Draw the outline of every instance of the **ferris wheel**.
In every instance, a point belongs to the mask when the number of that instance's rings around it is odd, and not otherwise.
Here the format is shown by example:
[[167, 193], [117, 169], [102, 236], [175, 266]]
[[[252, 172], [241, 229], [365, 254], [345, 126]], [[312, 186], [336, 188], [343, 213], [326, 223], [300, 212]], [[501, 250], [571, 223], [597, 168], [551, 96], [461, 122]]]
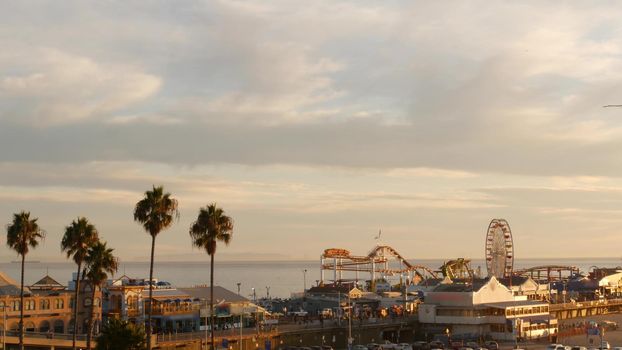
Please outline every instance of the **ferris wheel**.
[[513, 239], [510, 227], [508, 223], [505, 219], [493, 219], [490, 223], [488, 227], [485, 244], [486, 264], [489, 277], [494, 276], [497, 278], [510, 277], [513, 271], [514, 255]]

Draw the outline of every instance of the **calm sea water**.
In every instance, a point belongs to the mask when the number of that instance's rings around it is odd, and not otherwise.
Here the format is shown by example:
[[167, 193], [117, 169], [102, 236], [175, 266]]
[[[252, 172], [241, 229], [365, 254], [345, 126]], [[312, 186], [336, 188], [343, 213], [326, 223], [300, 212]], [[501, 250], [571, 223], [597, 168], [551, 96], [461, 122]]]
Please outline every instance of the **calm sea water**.
[[[306, 284], [308, 288], [320, 279], [319, 261], [262, 261], [216, 262], [215, 283], [231, 290], [237, 293], [237, 282], [241, 283], [241, 295], [252, 296], [252, 288], [255, 288], [257, 297], [266, 297], [267, 286], [272, 297], [289, 297], [292, 292], [302, 292], [306, 268]], [[209, 264], [202, 262], [160, 262], [155, 265], [155, 278], [168, 281], [177, 286], [189, 286], [209, 283]], [[68, 262], [57, 262], [51, 263], [42, 262], [26, 264], [25, 283], [32, 284], [47, 274], [63, 284], [67, 284], [77, 266]], [[515, 261], [515, 268], [521, 268], [542, 265], [556, 264], [577, 266], [583, 271], [589, 271], [591, 266], [606, 267], [613, 267], [622, 265], [622, 258], [589, 258], [569, 259], [524, 259]], [[139, 278], [148, 277], [149, 269], [149, 262], [128, 262], [122, 264], [116, 276], [126, 275]], [[20, 274], [20, 263], [0, 263], [0, 270], [19, 282]], [[436, 270], [442, 265], [443, 260], [413, 260], [413, 264], [424, 265]], [[484, 260], [474, 259], [471, 264], [474, 269], [481, 265], [482, 273], [486, 271]], [[325, 278], [332, 279], [332, 271], [325, 271]], [[354, 274], [344, 274], [344, 278], [354, 278]], [[361, 273], [360, 278], [370, 278]]]

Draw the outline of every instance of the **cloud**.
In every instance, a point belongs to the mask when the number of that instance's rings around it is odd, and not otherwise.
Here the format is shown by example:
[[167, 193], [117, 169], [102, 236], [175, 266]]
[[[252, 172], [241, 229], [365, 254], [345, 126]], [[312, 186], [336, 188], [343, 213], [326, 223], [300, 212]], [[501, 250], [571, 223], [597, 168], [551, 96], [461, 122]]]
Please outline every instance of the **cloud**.
[[36, 127], [54, 124], [67, 124], [95, 118], [104, 118], [112, 112], [122, 110], [153, 95], [161, 86], [161, 78], [145, 73], [134, 67], [117, 64], [102, 64], [88, 57], [77, 55], [51, 48], [28, 48], [21, 52], [14, 52], [0, 56], [0, 67], [8, 68], [0, 79], [0, 102], [4, 107], [0, 115], [1, 119], [32, 125]]

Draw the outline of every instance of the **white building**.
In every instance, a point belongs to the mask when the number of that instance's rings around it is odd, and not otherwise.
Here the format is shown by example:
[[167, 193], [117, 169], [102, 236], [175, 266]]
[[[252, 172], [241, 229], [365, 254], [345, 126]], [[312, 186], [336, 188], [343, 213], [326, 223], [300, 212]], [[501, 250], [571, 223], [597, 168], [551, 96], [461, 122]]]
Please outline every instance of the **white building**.
[[439, 284], [434, 290], [427, 293], [423, 304], [419, 305], [418, 313], [419, 321], [428, 333], [443, 334], [448, 330], [452, 338], [476, 339], [488, 336], [500, 340], [512, 340], [518, 338], [535, 338], [544, 337], [556, 332], [557, 326], [556, 320], [550, 317], [548, 303], [539, 301], [527, 300], [523, 297], [518, 300], [514, 297], [512, 292], [492, 276], [489, 280], [476, 280], [471, 283], [465, 283]]

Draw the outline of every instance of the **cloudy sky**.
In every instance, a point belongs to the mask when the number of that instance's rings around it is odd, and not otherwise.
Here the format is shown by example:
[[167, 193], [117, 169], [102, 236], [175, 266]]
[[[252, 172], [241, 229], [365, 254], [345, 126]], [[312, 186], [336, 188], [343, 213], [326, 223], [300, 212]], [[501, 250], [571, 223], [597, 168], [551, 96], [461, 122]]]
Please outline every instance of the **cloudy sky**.
[[[15, 211], [30, 210], [49, 234], [43, 246], [31, 254], [33, 259], [63, 259], [58, 248], [64, 227], [78, 216], [87, 216], [124, 261], [148, 259], [150, 238], [132, 219], [133, 206], [152, 184], [163, 185], [180, 203], [181, 219], [157, 238], [159, 260], [205, 259], [202, 253], [191, 247], [187, 230], [201, 206], [215, 201], [236, 220], [233, 243], [218, 252], [222, 259], [317, 259], [325, 247], [342, 247], [363, 255], [375, 244], [374, 235], [382, 228], [383, 243], [392, 245], [409, 258], [467, 257], [482, 258], [485, 231], [491, 218], [507, 218], [513, 230], [517, 257], [618, 257], [622, 219], [622, 109], [601, 107], [622, 102], [622, 8], [614, 2], [480, 1], [186, 1], [41, 1], [4, 1], [0, 19], [0, 215], [6, 225]], [[0, 249], [0, 258], [15, 258], [7, 248]]]

